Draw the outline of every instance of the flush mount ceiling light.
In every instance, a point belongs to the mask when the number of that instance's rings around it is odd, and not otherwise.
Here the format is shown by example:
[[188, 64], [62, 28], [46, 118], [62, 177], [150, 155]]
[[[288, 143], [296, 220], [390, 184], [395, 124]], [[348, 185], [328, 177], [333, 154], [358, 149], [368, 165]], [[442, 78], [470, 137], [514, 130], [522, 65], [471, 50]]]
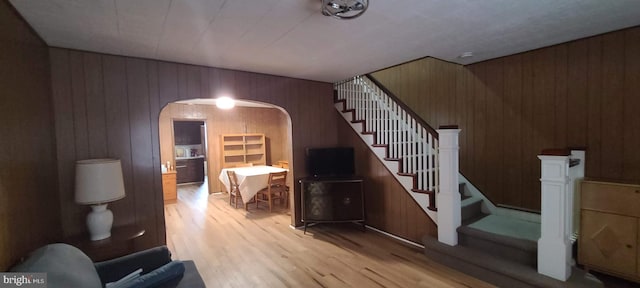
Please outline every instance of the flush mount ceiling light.
[[226, 110], [231, 109], [235, 106], [235, 102], [232, 98], [224, 96], [216, 99], [216, 105], [219, 109], [223, 109]]
[[464, 52], [457, 57], [462, 59], [464, 58], [468, 58], [473, 57], [473, 52]]
[[331, 16], [340, 19], [353, 19], [358, 17], [364, 13], [368, 7], [369, 1], [367, 0], [322, 0], [322, 14], [326, 16]]

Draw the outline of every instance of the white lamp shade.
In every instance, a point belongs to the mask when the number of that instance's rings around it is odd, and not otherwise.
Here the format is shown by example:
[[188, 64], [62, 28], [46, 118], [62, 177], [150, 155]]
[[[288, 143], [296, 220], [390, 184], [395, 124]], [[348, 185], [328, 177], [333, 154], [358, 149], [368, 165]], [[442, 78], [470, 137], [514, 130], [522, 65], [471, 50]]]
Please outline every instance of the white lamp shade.
[[121, 164], [120, 160], [116, 159], [89, 159], [87, 160], [81, 160], [76, 162], [75, 193], [75, 202], [81, 204], [98, 204], [111, 202], [123, 198], [125, 193]]

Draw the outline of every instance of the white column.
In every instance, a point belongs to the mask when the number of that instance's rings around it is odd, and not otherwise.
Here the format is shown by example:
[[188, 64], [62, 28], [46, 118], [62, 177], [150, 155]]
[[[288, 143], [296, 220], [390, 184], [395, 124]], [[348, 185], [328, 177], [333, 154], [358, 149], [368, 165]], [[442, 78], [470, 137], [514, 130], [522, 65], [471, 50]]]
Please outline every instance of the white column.
[[439, 242], [452, 246], [458, 245], [457, 229], [461, 224], [461, 196], [458, 190], [459, 184], [458, 180], [459, 168], [459, 142], [458, 140], [460, 129], [438, 129], [439, 141], [438, 154], [439, 152], [439, 192], [436, 196], [436, 202], [438, 210], [437, 224], [438, 226], [438, 238]]
[[571, 245], [569, 236], [572, 232], [567, 220], [570, 219], [572, 211], [570, 204], [573, 200], [570, 194], [569, 185], [570, 181], [569, 176], [569, 156], [551, 156], [541, 155], [537, 157], [541, 160], [541, 237], [538, 241], [538, 273], [563, 281], [565, 281], [571, 276]]

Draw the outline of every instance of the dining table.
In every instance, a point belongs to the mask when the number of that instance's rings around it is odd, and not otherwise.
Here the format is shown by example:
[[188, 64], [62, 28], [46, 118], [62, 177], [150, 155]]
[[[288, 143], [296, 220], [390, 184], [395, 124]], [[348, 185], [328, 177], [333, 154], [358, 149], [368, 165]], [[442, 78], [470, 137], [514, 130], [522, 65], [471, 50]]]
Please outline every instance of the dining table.
[[230, 182], [226, 172], [230, 170], [235, 172], [239, 187], [240, 193], [242, 197], [242, 201], [246, 204], [263, 188], [267, 187], [270, 173], [274, 173], [288, 171], [288, 169], [270, 166], [248, 166], [250, 167], [245, 167], [223, 168], [220, 173], [219, 180], [223, 183], [228, 193], [230, 190]]

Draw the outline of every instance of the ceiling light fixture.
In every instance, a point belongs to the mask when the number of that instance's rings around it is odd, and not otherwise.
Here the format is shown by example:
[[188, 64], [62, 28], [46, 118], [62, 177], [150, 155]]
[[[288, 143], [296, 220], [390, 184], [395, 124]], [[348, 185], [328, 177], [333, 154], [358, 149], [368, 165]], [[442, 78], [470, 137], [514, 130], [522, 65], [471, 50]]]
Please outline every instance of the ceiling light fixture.
[[235, 106], [235, 102], [232, 98], [224, 96], [216, 99], [216, 105], [219, 109], [223, 109], [226, 110], [231, 109]]
[[322, 14], [326, 16], [331, 16], [335, 18], [342, 19], [353, 19], [358, 17], [364, 13], [367, 10], [369, 2], [368, 0], [322, 0]]
[[459, 58], [468, 58], [473, 57], [473, 52], [464, 52], [457, 57]]

